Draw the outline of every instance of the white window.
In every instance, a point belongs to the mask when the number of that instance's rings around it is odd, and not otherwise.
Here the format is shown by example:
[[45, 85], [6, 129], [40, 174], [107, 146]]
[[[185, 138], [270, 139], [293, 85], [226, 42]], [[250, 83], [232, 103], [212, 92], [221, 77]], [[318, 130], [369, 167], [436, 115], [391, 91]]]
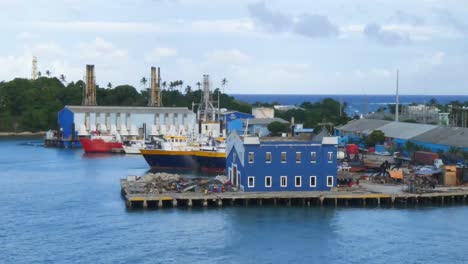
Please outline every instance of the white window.
[[332, 187], [334, 186], [333, 182], [333, 178], [335, 177], [331, 176], [327, 176], [327, 187]]
[[301, 152], [296, 152], [295, 159], [296, 159], [296, 163], [301, 163]]
[[265, 179], [265, 187], [271, 187], [272, 185], [272, 176], [266, 176]]
[[301, 187], [302, 185], [302, 177], [300, 176], [295, 176], [295, 187]]
[[266, 163], [271, 163], [271, 152], [266, 152]]
[[333, 161], [333, 152], [328, 152], [328, 163], [332, 163]]
[[316, 176], [310, 176], [310, 181], [309, 179], [310, 185], [310, 187], [316, 187]]
[[316, 152], [311, 152], [311, 163], [316, 163]]
[[249, 159], [249, 163], [254, 163], [254, 153], [253, 152], [249, 152], [248, 157]]
[[282, 163], [286, 163], [286, 152], [281, 152], [281, 161]]
[[281, 176], [280, 179], [281, 180], [280, 185], [282, 187], [287, 187], [287, 176]]
[[255, 187], [255, 177], [253, 176], [249, 176], [248, 179], [248, 187], [251, 188]]

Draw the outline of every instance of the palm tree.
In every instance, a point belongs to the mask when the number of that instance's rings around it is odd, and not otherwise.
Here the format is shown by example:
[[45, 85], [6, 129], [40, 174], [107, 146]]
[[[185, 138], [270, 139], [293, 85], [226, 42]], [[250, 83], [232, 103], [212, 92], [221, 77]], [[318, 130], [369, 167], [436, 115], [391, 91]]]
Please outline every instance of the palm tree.
[[143, 76], [141, 80], [140, 81], [140, 82], [144, 87], [145, 88], [147, 81], [148, 80], [144, 77]]
[[181, 80], [179, 80], [179, 85], [182, 91], [183, 84], [183, 81]]
[[110, 90], [112, 87], [112, 83], [110, 81], [107, 85], [107, 86]]
[[166, 89], [167, 85], [166, 81], [165, 81], [163, 82], [162, 83], [162, 88], [165, 89]]
[[37, 74], [37, 75], [39, 79], [42, 75], [42, 74], [39, 70]]
[[201, 88], [201, 84], [202, 83], [198, 82], [195, 84], [198, 86], [198, 90], [202, 89]]
[[175, 83], [174, 82], [170, 82], [169, 85], [169, 90], [172, 91], [175, 85]]
[[223, 92], [222, 90], [223, 94], [224, 92], [225, 86], [226, 86], [228, 82], [226, 78], [223, 78], [222, 81]]
[[48, 77], [50, 77], [51, 73], [49, 70], [45, 70], [47, 71], [45, 72]]
[[66, 83], [66, 78], [64, 74], [61, 74], [59, 78], [62, 82]]
[[192, 92], [191, 87], [190, 85], [187, 85], [185, 89], [185, 93], [188, 94]]

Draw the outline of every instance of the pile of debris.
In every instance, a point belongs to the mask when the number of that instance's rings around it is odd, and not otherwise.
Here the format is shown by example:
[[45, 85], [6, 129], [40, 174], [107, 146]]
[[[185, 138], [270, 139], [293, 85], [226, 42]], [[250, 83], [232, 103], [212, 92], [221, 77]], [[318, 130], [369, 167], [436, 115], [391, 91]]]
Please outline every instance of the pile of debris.
[[189, 192], [206, 193], [204, 194], [227, 192], [233, 192], [237, 191], [237, 188], [233, 186], [226, 176], [219, 175], [214, 178], [200, 177], [184, 177], [177, 174], [159, 173], [149, 173], [141, 177], [137, 176], [127, 176], [127, 182], [132, 193], [146, 193], [161, 194], [171, 192], [175, 192], [182, 193]]

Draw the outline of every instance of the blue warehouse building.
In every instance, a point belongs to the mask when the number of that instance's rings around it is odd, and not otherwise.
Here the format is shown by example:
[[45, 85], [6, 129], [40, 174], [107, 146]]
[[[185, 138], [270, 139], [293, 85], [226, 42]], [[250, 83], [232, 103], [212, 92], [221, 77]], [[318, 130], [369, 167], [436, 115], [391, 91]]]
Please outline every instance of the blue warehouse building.
[[[129, 135], [132, 131], [133, 126], [140, 136], [144, 134], [149, 135], [164, 134], [174, 132], [185, 131], [188, 133], [197, 129], [196, 117], [195, 113], [184, 107], [131, 107], [109, 106], [66, 106], [58, 112], [58, 123], [61, 133], [61, 137], [55, 140], [60, 141], [61, 147], [71, 147], [71, 144], [79, 145], [78, 137], [88, 135], [94, 131], [98, 130], [105, 133], [110, 133], [113, 131], [122, 135]], [[143, 131], [143, 124], [146, 124], [146, 131]]]
[[247, 119], [251, 119], [255, 117], [253, 115], [237, 111], [226, 111], [221, 113], [221, 119], [226, 127], [224, 127], [227, 131], [227, 133], [230, 133], [235, 130], [239, 133], [243, 133], [244, 127], [242, 120]]
[[362, 141], [375, 130], [380, 130], [385, 134], [387, 146], [402, 147], [408, 142], [410, 142], [429, 149], [434, 152], [442, 151], [447, 152], [452, 146], [468, 152], [468, 128], [456, 127], [449, 127], [434, 125], [414, 123], [410, 123], [370, 119], [359, 119], [351, 121], [347, 124], [335, 128], [335, 135], [340, 136], [343, 140], [343, 145], [350, 141], [357, 142]]
[[310, 141], [302, 141], [292, 138], [273, 138], [241, 137], [236, 132], [232, 132], [227, 140], [227, 151], [226, 170], [229, 178], [233, 185], [246, 192], [291, 191], [325, 191], [337, 186], [337, 137], [324, 137], [321, 143], [313, 143]]

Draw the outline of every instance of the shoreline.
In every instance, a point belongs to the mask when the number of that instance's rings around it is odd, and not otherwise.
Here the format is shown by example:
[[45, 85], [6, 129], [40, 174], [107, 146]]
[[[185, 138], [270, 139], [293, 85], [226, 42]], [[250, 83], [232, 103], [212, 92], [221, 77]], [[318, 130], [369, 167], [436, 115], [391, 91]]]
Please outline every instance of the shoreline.
[[44, 136], [46, 135], [46, 131], [31, 132], [29, 131], [24, 131], [22, 132], [0, 132], [0, 137], [35, 137]]

